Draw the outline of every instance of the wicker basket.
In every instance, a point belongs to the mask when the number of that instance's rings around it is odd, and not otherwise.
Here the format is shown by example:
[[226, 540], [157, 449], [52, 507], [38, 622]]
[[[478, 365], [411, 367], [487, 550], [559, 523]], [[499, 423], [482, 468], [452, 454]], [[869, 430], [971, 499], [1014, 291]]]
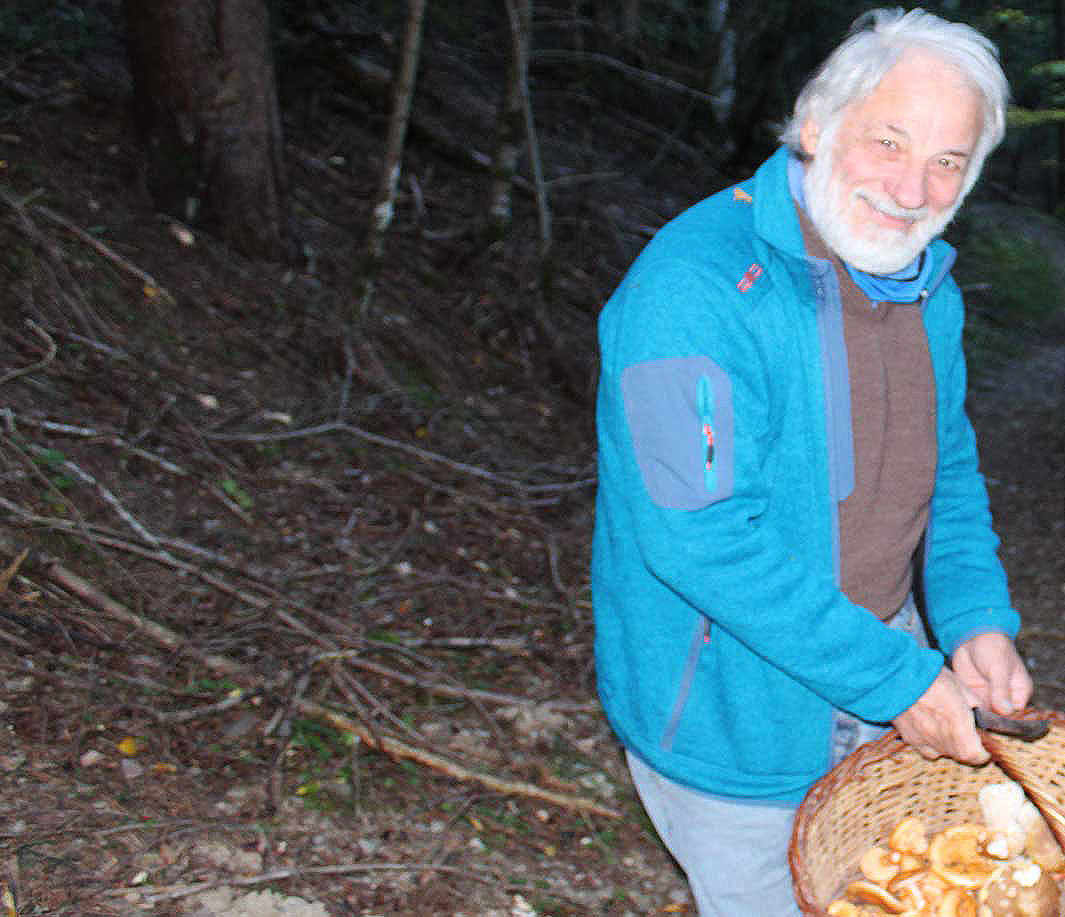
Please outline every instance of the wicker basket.
[[[873, 845], [886, 844], [893, 828], [906, 816], [920, 816], [931, 834], [965, 821], [982, 820], [977, 794], [983, 786], [1009, 779], [995, 763], [976, 768], [943, 758], [930, 762], [921, 757], [893, 733], [862, 746], [814, 785], [797, 811], [789, 852], [796, 899], [804, 914], [814, 917], [828, 917], [826, 909], [848, 882], [859, 877], [857, 862]], [[1050, 719], [1052, 728], [1047, 736], [1034, 743], [996, 737], [997, 742], [1009, 755], [1012, 763], [1021, 767], [1058, 806], [1065, 806], [1065, 715], [1047, 711], [1030, 710], [1018, 715], [1017, 719]]]

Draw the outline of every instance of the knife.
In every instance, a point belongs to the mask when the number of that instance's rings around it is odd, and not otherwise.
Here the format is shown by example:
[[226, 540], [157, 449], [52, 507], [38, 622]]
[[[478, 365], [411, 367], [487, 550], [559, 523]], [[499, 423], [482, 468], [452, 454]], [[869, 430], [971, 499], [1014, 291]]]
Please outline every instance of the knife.
[[1049, 721], [1043, 720], [1020, 720], [1012, 719], [975, 706], [973, 710], [975, 724], [977, 728], [1009, 736], [1016, 737], [1028, 742], [1035, 741], [1048, 734], [1050, 726]]

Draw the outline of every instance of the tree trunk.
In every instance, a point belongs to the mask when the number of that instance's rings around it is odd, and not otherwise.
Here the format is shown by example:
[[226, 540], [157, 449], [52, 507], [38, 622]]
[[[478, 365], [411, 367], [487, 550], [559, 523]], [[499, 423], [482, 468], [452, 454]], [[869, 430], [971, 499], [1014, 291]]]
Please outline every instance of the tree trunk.
[[621, 11], [621, 31], [624, 38], [627, 42], [634, 45], [640, 37], [640, 0], [623, 0]]
[[384, 238], [391, 224], [414, 88], [419, 58], [426, 0], [410, 0], [399, 69], [395, 80], [391, 118], [378, 194], [373, 212], [373, 222], [368, 241], [368, 252], [374, 261], [382, 258]]
[[735, 29], [728, 24], [729, 0], [713, 0], [708, 11], [708, 31], [715, 46], [708, 88], [709, 94], [715, 97], [714, 112], [719, 124], [725, 124], [731, 115], [735, 100], [737, 71], [736, 62], [736, 38]]
[[512, 217], [512, 193], [523, 132], [524, 114], [521, 91], [522, 82], [525, 77], [521, 71], [523, 55], [517, 51], [520, 44], [525, 41], [525, 36], [514, 36], [512, 23], [508, 14], [506, 26], [507, 45], [509, 49], [505, 79], [497, 118], [496, 139], [489, 211], [493, 231], [501, 235], [509, 227]]
[[268, 10], [264, 0], [124, 0], [129, 61], [134, 85], [134, 113], [145, 146], [147, 186], [157, 208], [189, 223], [203, 223], [245, 255], [276, 259], [283, 254], [288, 231], [280, 120], [270, 42]]
[[737, 37], [735, 28], [728, 23], [730, 0], [712, 0], [708, 8], [708, 28], [714, 48], [708, 87], [717, 135], [720, 139], [717, 155], [720, 160], [731, 157], [733, 153], [731, 122], [734, 114], [736, 95], [737, 71]]
[[[1065, 200], [1065, 122], [1056, 126], [1057, 159], [1053, 197], [1054, 197], [1050, 210], [1053, 213], [1057, 211]], [[1054, 57], [1058, 60], [1065, 59], [1065, 0], [1055, 0], [1053, 11], [1054, 45]]]
[[504, 0], [511, 34], [511, 70], [516, 81], [516, 94], [530, 162], [539, 220], [541, 248], [541, 258], [546, 262], [549, 257], [552, 244], [552, 229], [538, 141], [532, 109], [528, 78], [529, 53], [533, 7], [533, 0]]

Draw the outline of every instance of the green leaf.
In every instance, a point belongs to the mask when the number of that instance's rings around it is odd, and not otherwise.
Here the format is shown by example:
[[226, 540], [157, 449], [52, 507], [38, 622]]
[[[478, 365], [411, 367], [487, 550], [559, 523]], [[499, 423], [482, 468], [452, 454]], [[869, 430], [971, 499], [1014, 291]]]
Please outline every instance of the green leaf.
[[1048, 79], [1052, 78], [1057, 79], [1065, 79], [1065, 60], [1049, 60], [1040, 63], [1030, 68], [1030, 74], [1037, 77]]
[[221, 489], [243, 509], [248, 510], [252, 508], [254, 504], [253, 500], [245, 490], [232, 478], [225, 478], [220, 483]]
[[1012, 129], [1019, 129], [1042, 126], [1050, 124], [1065, 122], [1065, 108], [1027, 109], [1016, 107], [1010, 107], [1007, 118], [1008, 126]]

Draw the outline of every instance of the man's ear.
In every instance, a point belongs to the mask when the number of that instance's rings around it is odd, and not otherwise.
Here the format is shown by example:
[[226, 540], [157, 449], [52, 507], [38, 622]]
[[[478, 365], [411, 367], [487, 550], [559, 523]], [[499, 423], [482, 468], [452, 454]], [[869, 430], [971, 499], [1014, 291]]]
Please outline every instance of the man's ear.
[[817, 148], [821, 132], [821, 128], [818, 123], [808, 118], [803, 124], [800, 131], [800, 141], [803, 152], [808, 156], [812, 157], [816, 155]]

